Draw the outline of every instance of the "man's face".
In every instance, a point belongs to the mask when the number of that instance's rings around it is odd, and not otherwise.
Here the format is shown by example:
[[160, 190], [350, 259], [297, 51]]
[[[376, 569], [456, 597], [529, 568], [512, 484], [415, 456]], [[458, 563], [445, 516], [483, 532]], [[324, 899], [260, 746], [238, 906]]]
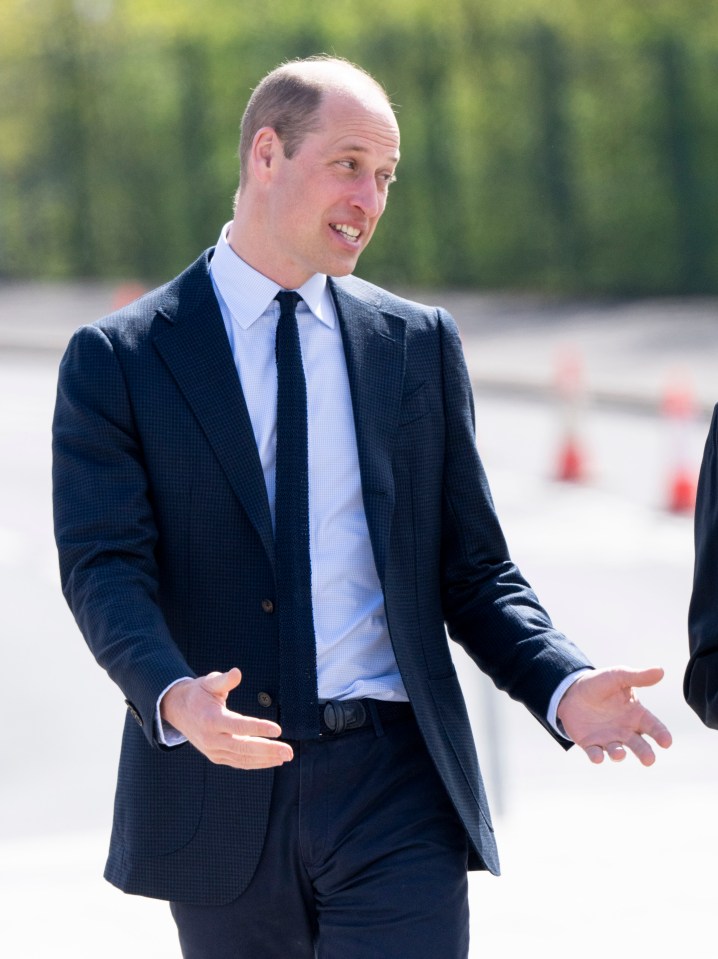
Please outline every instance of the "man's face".
[[287, 288], [299, 287], [316, 272], [340, 277], [352, 272], [360, 254], [369, 242], [386, 204], [388, 190], [399, 156], [399, 131], [391, 109], [378, 95], [364, 102], [349, 95], [334, 92], [326, 95], [320, 108], [319, 129], [307, 135], [292, 158], [287, 160], [280, 147], [272, 155], [272, 173], [266, 185], [265, 249], [261, 254], [265, 265], [256, 267]]

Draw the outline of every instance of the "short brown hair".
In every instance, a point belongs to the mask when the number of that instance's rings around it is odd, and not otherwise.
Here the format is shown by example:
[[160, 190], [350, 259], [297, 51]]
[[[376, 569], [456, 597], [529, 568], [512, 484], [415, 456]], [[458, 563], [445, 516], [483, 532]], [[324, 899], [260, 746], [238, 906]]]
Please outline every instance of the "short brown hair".
[[285, 62], [265, 76], [253, 91], [242, 118], [239, 148], [240, 170], [240, 187], [244, 181], [251, 146], [257, 131], [266, 126], [274, 129], [282, 142], [285, 157], [291, 159], [307, 134], [318, 129], [320, 108], [324, 94], [329, 89], [352, 89], [352, 81], [356, 84], [357, 74], [384, 97], [387, 103], [391, 106], [386, 90], [366, 71], [345, 59], [321, 55]]

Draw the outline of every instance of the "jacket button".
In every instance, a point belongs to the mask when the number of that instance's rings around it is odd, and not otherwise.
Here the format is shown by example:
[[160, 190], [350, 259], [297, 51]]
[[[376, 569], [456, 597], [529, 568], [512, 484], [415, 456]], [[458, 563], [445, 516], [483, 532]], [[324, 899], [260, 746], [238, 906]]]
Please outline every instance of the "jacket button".
[[258, 701], [261, 706], [266, 707], [271, 706], [273, 701], [271, 696], [266, 692], [263, 691], [258, 694]]
[[274, 603], [269, 599], [263, 599], [261, 603], [261, 608], [265, 613], [270, 614], [274, 612]]

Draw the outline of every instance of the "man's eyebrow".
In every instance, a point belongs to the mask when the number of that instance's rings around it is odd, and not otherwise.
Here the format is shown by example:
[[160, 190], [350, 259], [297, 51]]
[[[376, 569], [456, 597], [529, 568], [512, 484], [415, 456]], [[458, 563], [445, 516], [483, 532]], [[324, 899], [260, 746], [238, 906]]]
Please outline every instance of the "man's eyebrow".
[[[339, 151], [358, 153], [366, 153], [370, 152], [370, 148], [362, 144], [357, 144], [347, 143], [349, 144], [340, 145], [338, 148]], [[398, 151], [387, 158], [392, 162], [398, 163], [400, 158], [400, 154]]]

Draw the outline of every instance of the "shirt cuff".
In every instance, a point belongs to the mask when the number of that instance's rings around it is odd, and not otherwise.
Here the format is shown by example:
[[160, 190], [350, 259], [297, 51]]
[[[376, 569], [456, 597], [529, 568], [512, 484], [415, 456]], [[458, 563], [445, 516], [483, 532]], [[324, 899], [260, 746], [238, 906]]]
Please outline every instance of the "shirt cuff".
[[157, 741], [163, 746], [172, 747], [180, 745], [187, 741], [187, 737], [174, 728], [171, 724], [162, 719], [160, 711], [162, 701], [167, 692], [174, 686], [193, 677], [185, 676], [178, 679], [169, 684], [162, 692], [158, 698], [156, 706], [155, 719], [155, 733]]
[[548, 709], [547, 720], [553, 729], [563, 738], [572, 741], [566, 732], [557, 716], [557, 712], [560, 701], [565, 693], [581, 675], [593, 671], [589, 668], [582, 668], [566, 676], [555, 690], [551, 698]]

